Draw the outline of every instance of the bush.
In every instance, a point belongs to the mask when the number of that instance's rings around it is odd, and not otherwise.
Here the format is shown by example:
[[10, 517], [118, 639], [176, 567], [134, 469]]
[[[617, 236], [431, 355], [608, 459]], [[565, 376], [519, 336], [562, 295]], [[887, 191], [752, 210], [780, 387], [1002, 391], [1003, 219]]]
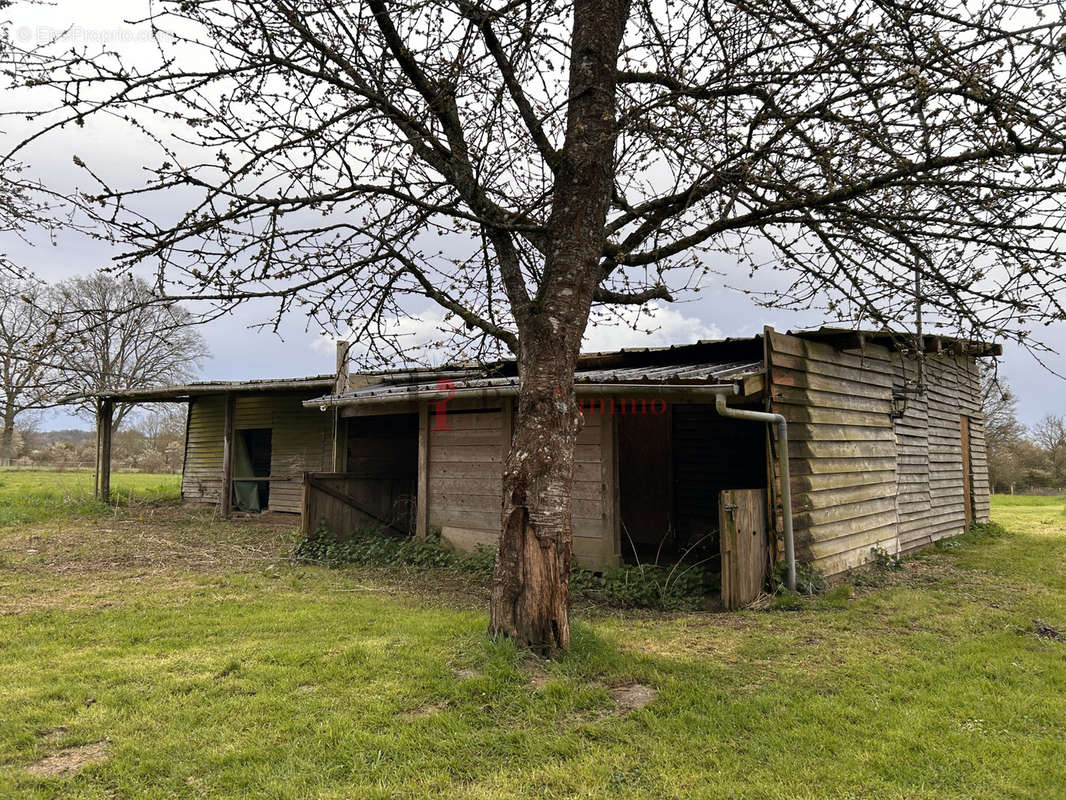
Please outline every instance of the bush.
[[438, 537], [428, 537], [424, 539], [397, 537], [375, 529], [361, 529], [342, 539], [338, 539], [323, 531], [302, 541], [292, 555], [298, 560], [320, 563], [332, 566], [351, 564], [366, 566], [398, 566], [402, 565], [424, 568], [454, 566], [458, 559], [454, 552], [444, 547]]
[[898, 555], [891, 554], [881, 546], [875, 546], [871, 548], [872, 563], [877, 567], [881, 569], [893, 571], [901, 570], [903, 567], [903, 559]]

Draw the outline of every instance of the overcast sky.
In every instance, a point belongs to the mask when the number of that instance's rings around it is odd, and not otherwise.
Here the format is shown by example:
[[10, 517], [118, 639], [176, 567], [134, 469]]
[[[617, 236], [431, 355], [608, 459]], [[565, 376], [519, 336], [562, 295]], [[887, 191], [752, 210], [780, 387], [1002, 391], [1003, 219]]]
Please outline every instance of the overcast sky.
[[[768, 277], [749, 278], [732, 263], [710, 263], [725, 276], [685, 301], [658, 310], [652, 335], [617, 327], [590, 330], [586, 349], [599, 350], [684, 343], [703, 338], [750, 336], [769, 324], [779, 330], [816, 326], [822, 321], [815, 312], [798, 313], [758, 307], [729, 284], [751, 289], [766, 288]], [[241, 379], [300, 376], [333, 371], [334, 347], [316, 329], [305, 330], [302, 319], [289, 319], [278, 334], [254, 330], [253, 325], [271, 320], [272, 308], [266, 304], [245, 306], [236, 313], [204, 325], [203, 332], [212, 355], [202, 369], [202, 379]], [[124, 16], [135, 16], [143, 2], [84, 3], [59, 0], [52, 8], [14, 9], [10, 37], [23, 44], [73, 25], [67, 39], [73, 43], [108, 42], [112, 47], [132, 51], [151, 46], [140, 32], [122, 24]], [[91, 124], [80, 130], [51, 139], [27, 153], [29, 172], [48, 184], [67, 189], [85, 180], [72, 164], [73, 154], [114, 174], [134, 177], [140, 165], [138, 144]], [[103, 245], [69, 233], [52, 246], [42, 239], [30, 248], [13, 237], [0, 241], [0, 249], [45, 280], [55, 281], [105, 266], [113, 254]], [[1047, 414], [1066, 415], [1066, 382], [1047, 371], [1028, 353], [1008, 345], [999, 370], [1018, 394], [1021, 421], [1031, 425]], [[1066, 352], [1066, 326], [1060, 324], [1037, 333], [1038, 337], [1060, 353]], [[50, 412], [42, 421], [41, 428], [88, 427], [87, 421], [73, 419], [61, 412]], [[430, 329], [439, 312], [427, 306], [423, 323], [411, 323], [412, 334]], [[1066, 376], [1066, 358], [1057, 353], [1043, 358], [1049, 367]], [[17, 132], [10, 124], [0, 135], [8, 146]], [[0, 109], [14, 99], [0, 96]]]

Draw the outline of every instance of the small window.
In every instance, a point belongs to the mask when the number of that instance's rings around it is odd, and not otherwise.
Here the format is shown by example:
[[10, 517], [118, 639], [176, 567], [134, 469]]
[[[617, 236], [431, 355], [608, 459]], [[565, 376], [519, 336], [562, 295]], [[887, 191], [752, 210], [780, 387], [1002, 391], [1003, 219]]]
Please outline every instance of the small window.
[[269, 504], [272, 430], [268, 429], [241, 429], [235, 431], [234, 442], [233, 485], [233, 504], [238, 510], [257, 513], [267, 509]]

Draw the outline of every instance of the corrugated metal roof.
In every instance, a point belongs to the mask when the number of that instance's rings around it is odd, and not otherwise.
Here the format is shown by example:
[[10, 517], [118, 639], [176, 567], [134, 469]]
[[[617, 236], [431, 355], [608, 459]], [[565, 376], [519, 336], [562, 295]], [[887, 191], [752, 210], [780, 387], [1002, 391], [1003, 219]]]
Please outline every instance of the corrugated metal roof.
[[298, 378], [280, 379], [266, 379], [242, 381], [208, 381], [160, 387], [102, 392], [94, 396], [106, 399], [129, 402], [137, 402], [157, 400], [174, 400], [192, 396], [231, 393], [236, 393], [319, 390], [331, 388], [335, 382], [335, 376], [330, 374]]
[[[714, 385], [733, 382], [743, 377], [764, 372], [762, 361], [692, 364], [678, 364], [654, 367], [613, 368], [581, 370], [575, 373], [575, 382], [579, 391], [582, 385], [599, 385], [608, 384], [644, 386], [682, 385], [689, 386]], [[439, 393], [442, 388], [437, 381], [429, 382], [422, 381], [405, 384], [382, 382], [337, 395], [329, 395], [305, 401], [305, 405], [354, 405], [374, 401], [413, 399], [426, 394]], [[518, 387], [518, 376], [504, 377], [475, 377], [451, 381], [456, 391]]]
[[717, 383], [764, 371], [762, 361], [740, 361], [724, 363], [674, 364], [659, 366], [641, 366], [625, 368], [609, 368], [586, 370], [580, 370], [575, 373], [575, 381], [579, 383]]

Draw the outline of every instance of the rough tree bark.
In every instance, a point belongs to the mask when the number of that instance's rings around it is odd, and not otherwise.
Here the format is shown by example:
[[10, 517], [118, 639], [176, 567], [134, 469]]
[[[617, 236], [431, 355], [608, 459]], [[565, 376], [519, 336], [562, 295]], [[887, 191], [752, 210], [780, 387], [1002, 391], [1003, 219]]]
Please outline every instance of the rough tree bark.
[[602, 275], [601, 258], [606, 241], [605, 226], [614, 178], [616, 64], [629, 9], [629, 0], [602, 2], [579, 0], [574, 7], [566, 138], [558, 160], [542, 286], [529, 307], [518, 312], [520, 389], [517, 420], [503, 478], [502, 532], [494, 574], [490, 611], [490, 633], [513, 638], [519, 645], [547, 655], [569, 646], [568, 589], [572, 542], [572, 494], [575, 442], [581, 422], [574, 391], [574, 372], [594, 293]]
[[15, 416], [14, 412], [15, 400], [13, 397], [9, 396], [5, 407], [7, 410], [4, 415], [2, 432], [0, 432], [0, 466], [11, 466], [14, 455], [14, 432]]

